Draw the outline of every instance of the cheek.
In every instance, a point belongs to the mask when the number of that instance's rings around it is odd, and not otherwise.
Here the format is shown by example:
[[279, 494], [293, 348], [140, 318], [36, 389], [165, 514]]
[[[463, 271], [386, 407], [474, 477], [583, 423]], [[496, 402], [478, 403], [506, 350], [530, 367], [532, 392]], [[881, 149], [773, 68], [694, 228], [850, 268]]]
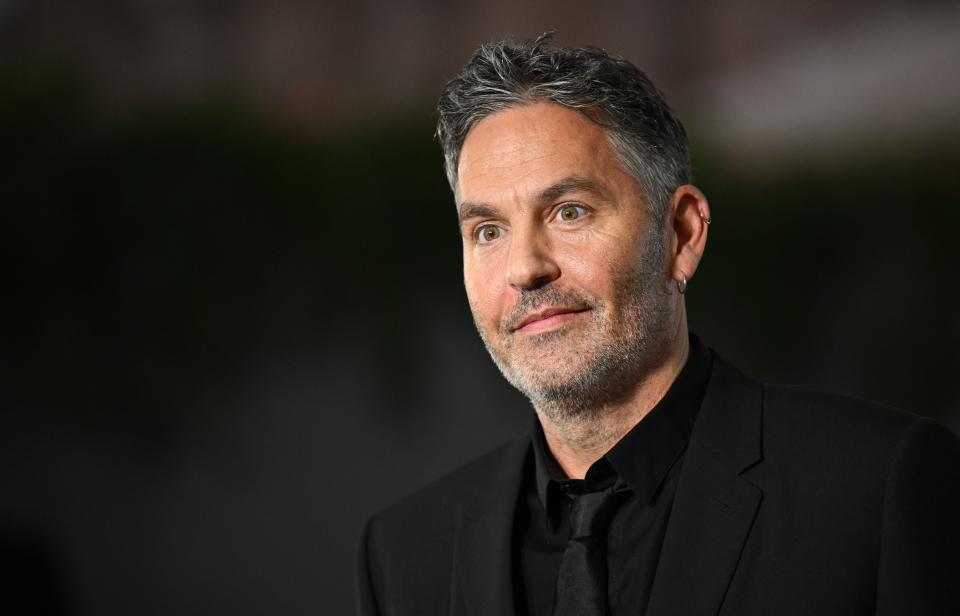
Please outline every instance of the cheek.
[[504, 303], [504, 293], [499, 279], [493, 272], [489, 272], [478, 266], [467, 261], [464, 268], [464, 285], [469, 305], [475, 319], [481, 323], [499, 322], [502, 312], [502, 307]]
[[568, 251], [560, 264], [566, 283], [576, 288], [582, 289], [596, 296], [604, 296], [610, 287], [618, 269], [624, 266], [623, 258], [614, 247], [603, 244], [580, 244], [575, 251]]

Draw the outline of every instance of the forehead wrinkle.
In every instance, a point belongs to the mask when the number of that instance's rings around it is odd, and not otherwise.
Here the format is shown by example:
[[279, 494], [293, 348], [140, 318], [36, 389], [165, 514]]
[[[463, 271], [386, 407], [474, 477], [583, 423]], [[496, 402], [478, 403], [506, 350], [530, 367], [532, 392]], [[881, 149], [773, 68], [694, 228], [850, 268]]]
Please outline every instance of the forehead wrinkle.
[[[464, 142], [459, 163], [456, 197], [464, 202], [488, 204], [518, 212], [535, 207], [566, 192], [584, 191], [607, 201], [612, 201], [604, 175], [605, 169], [598, 168], [597, 149], [608, 155], [612, 152], [604, 131], [579, 114], [572, 112], [557, 116], [551, 105], [545, 103], [532, 106], [541, 110], [552, 111], [550, 119], [530, 114], [531, 108], [510, 109], [492, 115], [482, 120], [470, 130]], [[570, 185], [558, 186], [566, 181]]]
[[[469, 161], [474, 173], [466, 173], [467, 177], [480, 178], [491, 175], [499, 176], [504, 170], [511, 170], [554, 157], [556, 152], [542, 151], [546, 148], [537, 148], [540, 152], [534, 153], [529, 153], [532, 148], [523, 144], [516, 144], [512, 147], [492, 152], [480, 157], [472, 157], [479, 160]], [[523, 173], [524, 177], [529, 176], [530, 172]], [[461, 165], [461, 178], [463, 169]]]
[[[543, 190], [538, 187], [542, 182], [537, 171], [524, 171], [516, 177], [500, 180], [500, 174], [495, 170], [487, 168], [477, 173], [465, 176], [471, 180], [475, 180], [489, 176], [496, 178], [494, 182], [484, 182], [485, 186], [479, 195], [459, 195], [465, 197], [458, 207], [458, 211], [462, 213], [472, 209], [476, 206], [496, 211], [497, 216], [502, 214], [502, 207], [514, 207], [518, 213], [523, 213], [529, 209], [534, 208], [541, 203]], [[505, 163], [502, 168], [516, 168]]]

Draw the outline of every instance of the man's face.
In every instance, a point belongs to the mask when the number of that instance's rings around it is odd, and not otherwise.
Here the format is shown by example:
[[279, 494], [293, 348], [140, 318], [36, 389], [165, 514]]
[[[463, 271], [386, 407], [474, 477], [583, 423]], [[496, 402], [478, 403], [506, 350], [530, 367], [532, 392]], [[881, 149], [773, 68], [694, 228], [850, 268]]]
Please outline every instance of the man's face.
[[664, 230], [653, 224], [640, 185], [620, 166], [602, 128], [575, 111], [552, 103], [543, 102], [508, 109], [487, 117], [469, 131], [460, 155], [458, 192], [466, 290], [476, 326], [493, 359], [508, 380], [534, 402], [581, 408], [595, 407], [620, 395], [638, 383], [664, 354], [675, 304], [670, 297]]

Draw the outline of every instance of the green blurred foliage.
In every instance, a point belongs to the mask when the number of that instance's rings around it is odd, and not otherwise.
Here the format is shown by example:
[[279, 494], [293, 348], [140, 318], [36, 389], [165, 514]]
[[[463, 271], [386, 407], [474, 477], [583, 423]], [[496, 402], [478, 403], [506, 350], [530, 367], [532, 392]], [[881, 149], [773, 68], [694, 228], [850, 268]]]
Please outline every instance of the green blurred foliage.
[[17, 153], [6, 169], [4, 219], [13, 271], [2, 311], [11, 395], [26, 406], [77, 416], [118, 416], [152, 423], [152, 415], [196, 411], [193, 396], [203, 382], [239, 380], [252, 357], [275, 349], [323, 345], [326, 336], [351, 324], [359, 335], [377, 338], [391, 372], [402, 373], [398, 340], [409, 334], [401, 324], [422, 305], [405, 301], [425, 288], [446, 286], [453, 293], [459, 282], [459, 241], [438, 152], [429, 138], [429, 121], [374, 120], [356, 130], [331, 131], [323, 136], [301, 136], [277, 129], [255, 112], [238, 105], [213, 102], [187, 109], [146, 111], [121, 117], [105, 117], [83, 104], [82, 91], [56, 78], [33, 80], [17, 88], [5, 88], [0, 108], [0, 128]]
[[[14, 155], [5, 167], [3, 220], [10, 271], [2, 304], [5, 390], [12, 404], [83, 421], [102, 419], [151, 428], [204, 408], [196, 397], [205, 384], [239, 382], [259, 355], [280, 349], [322, 348], [333, 332], [371, 341], [383, 370], [370, 383], [404, 383], [416, 361], [413, 324], [430, 318], [431, 297], [461, 295], [459, 237], [428, 109], [419, 115], [383, 112], [320, 131], [284, 129], [252, 108], [225, 101], [109, 116], [85, 103], [82, 89], [59, 74], [3, 74], [0, 129]], [[951, 234], [960, 222], [951, 172], [960, 160], [958, 148], [947, 137], [940, 142], [866, 151], [783, 168], [730, 162], [723, 150], [696, 143], [698, 180], [711, 199], [714, 220], [708, 253], [688, 293], [692, 328], [758, 377], [799, 382], [878, 398], [942, 418], [955, 411], [957, 399], [948, 386], [959, 365], [954, 349], [960, 329], [953, 303], [957, 295]]]

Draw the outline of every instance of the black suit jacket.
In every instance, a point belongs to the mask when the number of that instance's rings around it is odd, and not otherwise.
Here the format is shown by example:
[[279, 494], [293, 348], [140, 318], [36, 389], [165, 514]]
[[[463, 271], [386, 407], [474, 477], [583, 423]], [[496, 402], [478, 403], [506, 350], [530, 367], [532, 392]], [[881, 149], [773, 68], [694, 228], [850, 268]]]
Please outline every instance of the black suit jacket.
[[[686, 452], [647, 612], [650, 616], [755, 615], [960, 614], [960, 439], [934, 422], [869, 402], [751, 381], [715, 355], [711, 379]], [[512, 592], [514, 557], [510, 541], [526, 455], [531, 455], [529, 436], [524, 436], [481, 458], [373, 517], [363, 531], [357, 564], [358, 612], [363, 615], [508, 615], [522, 612], [523, 601]]]

